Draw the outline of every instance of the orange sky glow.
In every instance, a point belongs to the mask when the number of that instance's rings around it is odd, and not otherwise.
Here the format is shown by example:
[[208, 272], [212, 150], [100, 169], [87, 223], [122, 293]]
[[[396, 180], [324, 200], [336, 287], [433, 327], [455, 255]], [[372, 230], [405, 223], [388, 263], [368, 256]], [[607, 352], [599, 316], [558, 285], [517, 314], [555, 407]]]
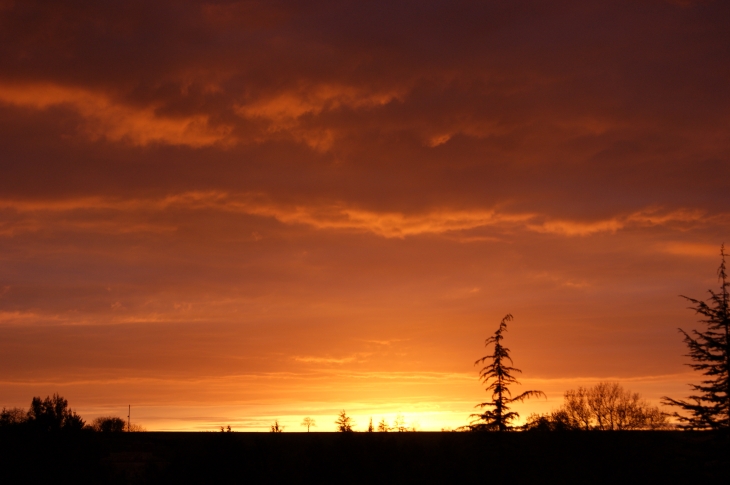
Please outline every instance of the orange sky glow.
[[661, 396], [686, 397], [693, 376], [677, 328], [696, 329], [696, 318], [678, 294], [703, 299], [716, 284], [720, 244], [730, 242], [730, 4], [722, 1], [617, 0], [607, 2], [561, 1], [263, 1], [57, 2], [0, 0], [0, 407], [27, 407], [33, 397], [61, 393], [87, 422], [100, 415], [126, 416], [150, 430], [203, 430], [266, 431], [276, 418], [289, 431], [302, 431], [303, 416], [315, 418], [318, 431], [334, 431], [337, 411], [345, 409], [363, 431], [370, 418], [392, 422], [399, 413], [420, 431], [467, 425], [475, 404], [488, 399], [473, 362], [485, 354], [484, 342], [507, 312], [514, 315], [504, 341], [522, 374], [520, 390], [541, 389], [548, 396], [515, 406], [522, 416], [558, 408], [565, 390], [613, 379], [657, 405]]

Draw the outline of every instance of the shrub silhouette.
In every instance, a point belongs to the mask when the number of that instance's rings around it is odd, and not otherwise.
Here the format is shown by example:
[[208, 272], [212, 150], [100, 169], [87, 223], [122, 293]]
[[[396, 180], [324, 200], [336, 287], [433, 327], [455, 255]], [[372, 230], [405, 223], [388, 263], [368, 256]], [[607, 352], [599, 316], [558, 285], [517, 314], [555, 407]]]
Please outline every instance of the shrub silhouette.
[[126, 430], [127, 424], [123, 418], [110, 416], [106, 416], [104, 417], [98, 417], [92, 422], [90, 426], [94, 431], [101, 432], [122, 432]]

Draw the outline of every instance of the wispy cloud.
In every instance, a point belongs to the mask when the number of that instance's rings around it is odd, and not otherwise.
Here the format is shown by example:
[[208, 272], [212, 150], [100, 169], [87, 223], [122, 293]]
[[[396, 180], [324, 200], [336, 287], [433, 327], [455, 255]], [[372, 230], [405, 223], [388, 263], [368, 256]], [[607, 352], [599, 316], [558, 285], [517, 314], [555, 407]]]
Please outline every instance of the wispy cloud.
[[0, 84], [0, 103], [39, 110], [43, 110], [53, 107], [66, 107], [73, 110], [81, 116], [85, 122], [83, 128], [85, 134], [92, 139], [102, 138], [113, 141], [121, 141], [141, 146], [157, 143], [198, 147], [230, 143], [232, 127], [224, 125], [212, 125], [209, 116], [204, 114], [175, 117], [162, 115], [157, 112], [157, 106], [135, 106], [123, 103], [114, 99], [109, 95], [82, 88], [47, 83], [15, 85]]
[[[125, 199], [98, 197], [52, 200], [0, 200], [0, 208], [23, 214], [64, 213], [81, 215], [98, 211], [115, 211], [121, 213], [146, 213], [173, 210], [213, 210], [272, 218], [284, 224], [304, 225], [321, 230], [368, 232], [386, 238], [404, 238], [409, 236], [450, 234], [481, 228], [493, 228], [497, 230], [522, 230], [573, 237], [582, 237], [634, 228], [663, 226], [684, 229], [704, 224], [715, 224], [730, 220], [729, 214], [709, 214], [700, 210], [681, 209], [668, 211], [653, 207], [604, 219], [592, 220], [572, 220], [535, 213], [517, 213], [498, 208], [450, 209], [438, 209], [412, 214], [393, 211], [377, 211], [356, 207], [343, 202], [294, 204], [277, 202], [262, 194], [253, 193], [231, 194], [220, 191], [191, 191], [150, 199]], [[60, 221], [56, 218], [57, 223], [73, 228], [102, 232], [159, 232], [174, 231], [176, 226], [168, 224], [151, 224], [144, 222], [102, 222], [67, 219]], [[11, 236], [19, 232], [40, 230], [44, 226], [33, 218], [0, 222], [0, 235]], [[494, 241], [493, 237], [465, 236], [466, 241]], [[680, 246], [667, 246], [667, 251], [680, 251]]]
[[305, 363], [328, 364], [344, 364], [358, 362], [363, 362], [367, 359], [363, 359], [370, 353], [358, 353], [344, 357], [339, 357], [341, 358], [333, 357], [309, 356], [295, 356], [291, 358], [296, 361]]

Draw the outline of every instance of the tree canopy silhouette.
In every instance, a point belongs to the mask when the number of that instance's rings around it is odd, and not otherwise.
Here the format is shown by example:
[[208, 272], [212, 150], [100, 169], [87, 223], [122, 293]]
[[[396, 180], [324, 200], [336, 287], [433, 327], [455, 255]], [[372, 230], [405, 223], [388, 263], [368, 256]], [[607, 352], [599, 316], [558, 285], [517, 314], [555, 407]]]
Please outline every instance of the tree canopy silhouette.
[[68, 408], [68, 401], [55, 393], [52, 397], [47, 397], [43, 400], [39, 397], [33, 397], [28, 414], [28, 423], [33, 428], [44, 431], [74, 431], [81, 430], [84, 426], [84, 420], [72, 410]]
[[666, 415], [657, 407], [651, 405], [638, 394], [625, 389], [618, 382], [600, 382], [596, 385], [588, 388], [580, 387], [576, 390], [565, 391], [563, 407], [543, 415], [531, 415], [524, 426], [526, 430], [558, 431], [563, 430], [647, 430], [665, 429], [669, 427]]
[[123, 419], [119, 417], [109, 416], [105, 416], [103, 417], [98, 417], [92, 422], [90, 426], [94, 431], [103, 432], [122, 432], [126, 430], [127, 426], [127, 422]]
[[695, 363], [686, 364], [702, 373], [706, 378], [699, 384], [689, 384], [694, 393], [688, 397], [692, 402], [664, 397], [663, 403], [679, 407], [690, 416], [674, 413], [675, 417], [680, 421], [679, 427], [686, 429], [730, 429], [730, 316], [727, 274], [724, 247], [724, 243], [721, 247], [721, 263], [717, 271], [720, 288], [719, 293], [709, 289], [710, 297], [707, 302], [680, 295], [692, 303], [691, 309], [703, 317], [699, 320], [705, 327], [704, 331], [693, 330], [690, 334], [679, 328], [689, 349], [688, 355]]
[[511, 384], [520, 384], [511, 373], [523, 371], [508, 365], [513, 363], [509, 353], [509, 349], [502, 345], [503, 335], [507, 328], [507, 322], [513, 319], [512, 314], [507, 314], [501, 321], [498, 329], [493, 336], [485, 339], [485, 348], [494, 345], [494, 353], [477, 360], [474, 365], [489, 363], [480, 370], [479, 376], [481, 381], [487, 385], [486, 391], [492, 393], [491, 400], [477, 405], [481, 409], [487, 408], [483, 413], [470, 415], [477, 419], [468, 427], [473, 430], [496, 431], [505, 431], [513, 428], [510, 422], [519, 417], [518, 413], [510, 411], [510, 404], [523, 401], [528, 398], [541, 396], [546, 397], [542, 391], [534, 390], [526, 391], [517, 396], [513, 397], [509, 388]]

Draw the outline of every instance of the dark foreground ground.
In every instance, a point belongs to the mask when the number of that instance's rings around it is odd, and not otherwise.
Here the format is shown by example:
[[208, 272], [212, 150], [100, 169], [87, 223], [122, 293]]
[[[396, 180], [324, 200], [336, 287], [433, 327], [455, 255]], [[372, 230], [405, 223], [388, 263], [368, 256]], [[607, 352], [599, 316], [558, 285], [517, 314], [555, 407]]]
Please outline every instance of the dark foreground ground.
[[24, 433], [0, 433], [0, 483], [312, 483], [495, 483], [501, 481], [511, 483], [726, 483], [730, 461], [728, 441], [708, 433], [672, 432], [579, 432], [475, 433], [264, 433], [169, 433], [148, 432], [120, 434], [84, 433], [74, 435], [36, 435]]

